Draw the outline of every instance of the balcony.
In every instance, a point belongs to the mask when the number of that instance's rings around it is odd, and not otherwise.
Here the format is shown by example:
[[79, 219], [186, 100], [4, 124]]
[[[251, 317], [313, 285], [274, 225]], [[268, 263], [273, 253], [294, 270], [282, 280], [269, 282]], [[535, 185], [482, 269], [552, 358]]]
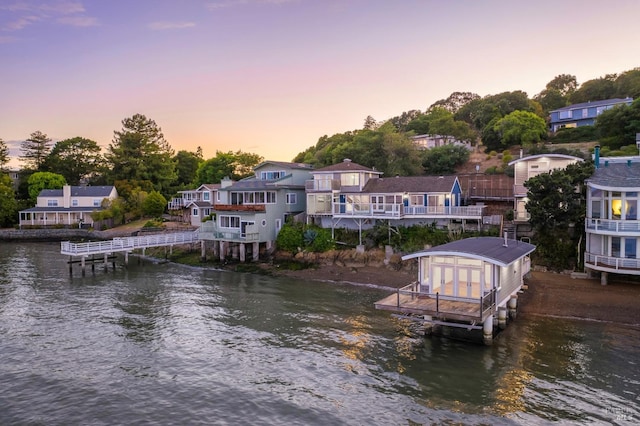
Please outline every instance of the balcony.
[[323, 192], [337, 191], [341, 189], [340, 180], [336, 179], [332, 179], [328, 180], [309, 180], [305, 181], [305, 191], [314, 191]]
[[239, 228], [234, 229], [228, 228], [218, 228], [215, 221], [209, 221], [201, 224], [198, 233], [200, 239], [203, 240], [226, 241], [231, 242], [257, 242], [260, 238], [260, 232], [251, 230], [249, 226], [244, 232]]
[[216, 204], [212, 210], [219, 211], [250, 212], [265, 212], [266, 208], [264, 204]]
[[473, 219], [481, 219], [485, 206], [405, 206], [402, 204], [383, 204], [361, 203], [334, 203], [332, 212], [335, 217], [385, 218], [433, 218], [437, 217], [448, 218]]
[[598, 233], [614, 235], [615, 234], [627, 234], [640, 233], [640, 221], [636, 220], [613, 220], [603, 219], [585, 218], [585, 226], [587, 230]]
[[636, 275], [640, 275], [640, 259], [632, 258], [623, 258], [590, 253], [585, 252], [584, 262], [586, 268], [600, 271]]

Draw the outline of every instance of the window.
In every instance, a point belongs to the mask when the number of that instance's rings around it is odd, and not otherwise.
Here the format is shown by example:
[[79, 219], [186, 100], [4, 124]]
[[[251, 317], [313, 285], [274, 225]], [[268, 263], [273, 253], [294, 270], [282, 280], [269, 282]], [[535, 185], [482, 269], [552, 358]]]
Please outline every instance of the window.
[[287, 175], [284, 171], [262, 171], [260, 175], [261, 180], [274, 180], [279, 179]]
[[94, 199], [93, 202], [93, 206], [96, 207], [100, 207], [101, 205], [101, 200], [99, 199]]
[[211, 209], [209, 208], [205, 208], [207, 209], [203, 209], [203, 215], [205, 216], [209, 216], [211, 213]]
[[220, 192], [216, 192], [216, 202], [220, 202], [221, 200], [221, 194]]
[[207, 191], [202, 194], [202, 197], [203, 201], [210, 201], [210, 193]]
[[243, 194], [244, 196], [244, 204], [254, 204], [254, 193], [252, 192], [247, 192]]
[[411, 195], [410, 198], [410, 204], [413, 206], [420, 206], [424, 205], [424, 195], [420, 194], [421, 195]]
[[258, 204], [264, 204], [265, 202], [265, 193], [263, 192], [259, 192], [255, 193], [255, 203]]
[[621, 238], [619, 237], [612, 237], [611, 242], [611, 256], [614, 257], [620, 257], [621, 243]]
[[56, 200], [48, 200], [47, 202], [47, 206], [50, 207], [57, 207], [58, 205], [58, 201]]
[[568, 110], [566, 111], [559, 111], [559, 119], [568, 119], [572, 118], [572, 111]]
[[341, 185], [344, 186], [358, 186], [359, 184], [359, 174], [357, 173], [345, 173], [341, 174]]
[[78, 205], [78, 201], [77, 199], [73, 199], [72, 201], [72, 205], [73, 207], [77, 207]]
[[276, 202], [276, 193], [272, 191], [270, 191], [266, 193], [266, 203], [269, 204], [275, 204]]
[[636, 249], [637, 243], [635, 238], [632, 238], [629, 237], [625, 238], [625, 258], [629, 258], [632, 259], [636, 258]]
[[238, 216], [220, 216], [219, 221], [219, 226], [222, 228], [234, 228], [239, 229], [240, 227], [240, 217]]
[[297, 194], [295, 193], [287, 193], [286, 196], [286, 204], [296, 204], [297, 202]]
[[197, 216], [199, 215], [198, 210], [197, 208], [193, 208], [192, 212], [192, 216]]

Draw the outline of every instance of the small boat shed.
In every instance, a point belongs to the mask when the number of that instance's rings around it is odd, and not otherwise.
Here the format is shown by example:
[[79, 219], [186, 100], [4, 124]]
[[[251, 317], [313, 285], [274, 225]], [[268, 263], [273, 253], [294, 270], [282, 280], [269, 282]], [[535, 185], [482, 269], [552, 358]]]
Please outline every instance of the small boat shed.
[[375, 303], [375, 308], [396, 312], [399, 316], [433, 325], [474, 329], [483, 329], [483, 339], [486, 344], [490, 344], [494, 335], [494, 317], [497, 317], [499, 328], [506, 327], [507, 311], [515, 318], [517, 303], [517, 295], [524, 283], [524, 278], [530, 271], [531, 264], [529, 256], [536, 248], [533, 244], [510, 239], [494, 237], [481, 237], [462, 239], [403, 256], [402, 261], [418, 259], [418, 272], [417, 281], [399, 289], [393, 294]]

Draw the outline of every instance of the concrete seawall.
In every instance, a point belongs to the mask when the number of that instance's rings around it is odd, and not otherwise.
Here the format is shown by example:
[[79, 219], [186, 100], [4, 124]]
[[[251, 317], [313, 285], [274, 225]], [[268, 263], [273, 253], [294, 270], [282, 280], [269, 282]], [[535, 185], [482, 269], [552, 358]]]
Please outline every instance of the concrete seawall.
[[0, 241], [67, 241], [90, 240], [103, 240], [113, 238], [101, 231], [93, 231], [82, 229], [28, 229], [24, 230], [12, 229], [0, 229]]

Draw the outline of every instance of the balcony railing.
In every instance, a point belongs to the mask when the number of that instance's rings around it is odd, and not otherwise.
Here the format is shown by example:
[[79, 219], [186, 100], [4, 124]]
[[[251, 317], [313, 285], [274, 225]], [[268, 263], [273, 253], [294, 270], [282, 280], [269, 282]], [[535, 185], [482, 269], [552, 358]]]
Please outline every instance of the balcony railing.
[[247, 212], [263, 212], [267, 209], [264, 204], [216, 204], [213, 208], [213, 210], [218, 211], [226, 211]]
[[341, 189], [340, 180], [336, 179], [331, 179], [329, 180], [309, 180], [305, 181], [305, 191], [336, 191]]
[[637, 274], [640, 273], [640, 259], [630, 258], [623, 258], [585, 252], [585, 266], [594, 268], [595, 269], [604, 269], [619, 270], [620, 272], [627, 273], [633, 271]]
[[432, 217], [437, 216], [463, 218], [481, 218], [485, 206], [405, 206], [402, 204], [382, 204], [360, 203], [333, 203], [333, 216], [340, 216], [365, 217], [390, 217], [394, 218], [413, 217]]
[[640, 232], [640, 221], [636, 220], [613, 220], [603, 219], [585, 218], [585, 225], [588, 230], [616, 233], [625, 233]]

